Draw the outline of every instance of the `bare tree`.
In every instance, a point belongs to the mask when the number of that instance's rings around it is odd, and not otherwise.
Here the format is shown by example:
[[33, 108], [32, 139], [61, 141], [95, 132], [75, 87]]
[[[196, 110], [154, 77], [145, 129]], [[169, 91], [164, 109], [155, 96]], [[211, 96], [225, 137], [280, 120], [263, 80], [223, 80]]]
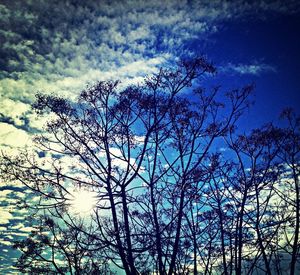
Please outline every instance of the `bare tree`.
[[[274, 184], [279, 177], [276, 160], [283, 138], [280, 130], [270, 125], [268, 125], [260, 129], [253, 130], [249, 136], [245, 135], [240, 135], [234, 141], [231, 133], [229, 140], [227, 138], [227, 143], [230, 149], [235, 153], [236, 159], [234, 165], [235, 171], [231, 172], [227, 178], [230, 183], [227, 190], [232, 196], [236, 210], [236, 217], [233, 213], [232, 217], [236, 218], [234, 240], [234, 250], [235, 268], [236, 274], [242, 274], [242, 259], [247, 256], [243, 256], [243, 246], [247, 244], [248, 253], [254, 262], [248, 271], [249, 273], [254, 267], [254, 265], [262, 255], [266, 274], [271, 274], [270, 261], [267, 250], [274, 236], [270, 231], [270, 224], [267, 226], [267, 219], [270, 215], [269, 207], [271, 198], [274, 194]], [[254, 239], [252, 249], [250, 239]], [[256, 252], [256, 257], [252, 254]], [[256, 236], [253, 235], [254, 231]]]
[[[219, 223], [215, 226], [213, 215], [206, 211], [202, 218], [198, 214], [205, 201], [205, 191], [212, 178], [213, 171], [211, 154], [214, 150], [213, 146], [218, 139], [226, 137], [248, 104], [248, 97], [254, 87], [250, 86], [228, 92], [220, 102], [218, 87], [207, 91], [199, 84], [203, 75], [213, 74], [216, 69], [203, 58], [198, 58], [192, 61], [181, 62], [175, 70], [163, 69], [140, 85], [127, 87], [122, 91], [118, 91], [118, 82], [100, 82], [82, 92], [76, 104], [57, 96], [38, 95], [34, 108], [39, 114], [51, 113], [55, 117], [46, 124], [46, 132], [35, 138], [35, 152], [20, 152], [19, 157], [2, 156], [1, 169], [6, 181], [20, 181], [39, 197], [37, 207], [40, 221], [36, 235], [16, 245], [24, 253], [18, 267], [34, 264], [37, 268], [40, 262], [46, 262], [52, 272], [77, 274], [96, 273], [109, 264], [120, 267], [128, 274], [147, 274], [153, 272], [168, 274], [198, 273], [199, 258], [203, 258], [206, 273], [211, 273], [218, 261], [213, 242], [220, 233], [219, 227], [224, 221], [223, 215], [219, 215]], [[72, 188], [86, 189], [96, 194], [97, 202], [93, 214], [87, 219], [76, 217], [69, 211], [72, 200]], [[237, 228], [237, 254], [242, 252], [242, 239], [241, 234], [244, 214], [242, 209]], [[225, 255], [225, 231], [221, 229], [223, 265], [227, 271]], [[199, 248], [205, 235], [208, 236], [207, 252], [204, 258]], [[222, 199], [215, 193], [219, 214], [223, 213], [221, 207]], [[188, 248], [192, 242], [193, 260]], [[57, 263], [62, 259], [67, 260], [63, 266]], [[42, 152], [46, 157], [40, 158], [36, 152]], [[46, 248], [51, 252], [43, 255]], [[48, 230], [44, 237], [43, 228]]]
[[[296, 116], [296, 115], [292, 109], [287, 109], [282, 112], [282, 117], [287, 123], [287, 127], [283, 129], [285, 137], [284, 143], [282, 147], [281, 146], [280, 158], [285, 166], [284, 172], [285, 170], [289, 175], [288, 177], [292, 183], [292, 194], [291, 198], [286, 197], [288, 196], [283, 196], [283, 198], [292, 209], [291, 225], [293, 229], [292, 238], [287, 238], [288, 242], [290, 242], [291, 251], [288, 252], [291, 254], [290, 273], [292, 275], [296, 274], [296, 266], [299, 255], [299, 250], [300, 244], [299, 240], [300, 220], [300, 188], [299, 184], [300, 166], [299, 167], [300, 158], [300, 118]], [[290, 235], [290, 231], [286, 233]]]

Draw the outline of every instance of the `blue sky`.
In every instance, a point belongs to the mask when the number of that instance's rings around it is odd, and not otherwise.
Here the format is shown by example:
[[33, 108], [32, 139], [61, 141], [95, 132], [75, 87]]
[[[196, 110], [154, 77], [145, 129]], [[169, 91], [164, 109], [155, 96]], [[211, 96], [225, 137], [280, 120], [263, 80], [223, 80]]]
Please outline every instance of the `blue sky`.
[[[33, 134], [42, 131], [42, 126], [45, 120], [37, 120], [30, 108], [36, 92], [55, 93], [74, 99], [85, 86], [98, 80], [121, 79], [123, 85], [140, 82], [145, 75], [154, 73], [162, 66], [169, 66], [182, 56], [203, 54], [216, 65], [218, 73], [214, 78], [206, 79], [204, 85], [221, 85], [223, 90], [240, 87], [249, 83], [255, 83], [256, 88], [253, 97], [256, 103], [245, 115], [240, 126], [245, 131], [269, 121], [276, 121], [282, 108], [290, 106], [299, 111], [300, 95], [299, 91], [300, 29], [300, 1], [179, 1], [108, 1], [73, 1], [18, 1], [8, 1], [0, 0], [0, 7], [0, 145], [2, 150], [14, 152], [31, 144], [30, 140]], [[0, 273], [12, 274], [11, 263], [14, 259], [10, 247], [11, 242], [18, 237], [24, 237], [31, 230], [22, 223], [26, 211], [16, 209], [14, 203], [17, 197], [23, 197], [24, 193], [13, 183], [9, 186], [0, 183], [0, 197], [1, 201], [0, 214]]]

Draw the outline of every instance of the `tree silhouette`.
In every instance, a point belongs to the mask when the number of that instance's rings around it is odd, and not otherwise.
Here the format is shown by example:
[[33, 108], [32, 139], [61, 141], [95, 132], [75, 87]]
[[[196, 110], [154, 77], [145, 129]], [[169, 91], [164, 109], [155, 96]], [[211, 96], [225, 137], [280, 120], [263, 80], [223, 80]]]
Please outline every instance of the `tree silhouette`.
[[[33, 152], [23, 151], [16, 158], [3, 154], [1, 164], [3, 178], [7, 181], [17, 181], [26, 185], [37, 199], [37, 203], [28, 203], [28, 212], [33, 217], [35, 230], [25, 239], [14, 244], [23, 253], [17, 264], [19, 271], [46, 274], [105, 274], [114, 273], [109, 267], [120, 267], [127, 274], [210, 274], [216, 271], [226, 274], [241, 274], [246, 265], [242, 262], [250, 260], [249, 274], [261, 265], [262, 257], [266, 273], [271, 274], [271, 261], [274, 257], [273, 242], [279, 233], [281, 223], [272, 223], [272, 216], [269, 210], [280, 176], [280, 157], [289, 164], [294, 173], [295, 187], [298, 191], [298, 167], [295, 160], [290, 161], [286, 158], [298, 153], [293, 148], [299, 146], [295, 139], [289, 138], [280, 130], [272, 126], [255, 130], [248, 136], [235, 134], [236, 122], [248, 106], [252, 85], [230, 91], [222, 96], [218, 86], [208, 90], [201, 86], [201, 80], [215, 73], [215, 68], [202, 57], [189, 61], [181, 61], [176, 69], [162, 69], [156, 74], [146, 78], [143, 84], [120, 89], [117, 82], [100, 82], [82, 91], [76, 103], [57, 96], [39, 94], [33, 107], [39, 115], [52, 114], [43, 133], [34, 138], [35, 146]], [[96, 203], [91, 214], [83, 217], [77, 213], [72, 212], [72, 192], [75, 189], [94, 193]], [[299, 198], [297, 197], [295, 208], [296, 228], [293, 239], [292, 252], [292, 269], [296, 266], [299, 223]], [[227, 154], [217, 150], [220, 143], [227, 147]], [[282, 147], [282, 143], [288, 139], [292, 145]], [[272, 210], [277, 217], [283, 213], [277, 209]], [[288, 219], [281, 222], [288, 223]]]

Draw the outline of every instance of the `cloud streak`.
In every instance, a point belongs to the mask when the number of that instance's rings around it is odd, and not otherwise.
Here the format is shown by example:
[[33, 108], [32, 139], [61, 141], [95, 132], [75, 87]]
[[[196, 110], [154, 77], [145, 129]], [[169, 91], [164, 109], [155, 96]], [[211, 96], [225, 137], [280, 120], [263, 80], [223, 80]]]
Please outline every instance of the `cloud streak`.
[[243, 74], [256, 75], [260, 75], [263, 73], [275, 73], [277, 69], [273, 66], [264, 63], [254, 62], [253, 63], [247, 64], [243, 64], [239, 63], [239, 64], [228, 63], [227, 65], [220, 68], [220, 72], [234, 74], [238, 74], [245, 75]]

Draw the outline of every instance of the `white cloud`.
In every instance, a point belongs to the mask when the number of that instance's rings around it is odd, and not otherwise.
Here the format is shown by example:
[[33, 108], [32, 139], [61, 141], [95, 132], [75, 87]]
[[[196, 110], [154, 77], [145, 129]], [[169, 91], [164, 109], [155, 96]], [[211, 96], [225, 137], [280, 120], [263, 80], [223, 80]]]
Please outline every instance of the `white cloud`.
[[1, 239], [0, 240], [0, 244], [3, 245], [8, 246], [12, 246], [13, 244], [13, 243], [7, 240]]
[[20, 227], [18, 231], [21, 232], [29, 233], [37, 229], [33, 228], [35, 227], [21, 227], [21, 229]]
[[252, 62], [254, 63], [246, 64], [237, 64], [229, 63], [225, 66], [221, 67], [220, 70], [222, 72], [240, 74], [246, 74], [259, 75], [263, 73], [267, 73], [271, 72], [272, 73], [276, 72], [276, 68], [270, 65], [264, 63]]
[[14, 126], [9, 124], [0, 122], [0, 132], [1, 146], [17, 147], [21, 147], [30, 146], [31, 144], [31, 139], [28, 133], [24, 130], [15, 128]]
[[8, 224], [10, 221], [11, 220], [14, 218], [12, 214], [10, 213], [6, 207], [0, 207], [0, 224]]
[[24, 125], [24, 121], [22, 118], [30, 109], [30, 105], [16, 100], [12, 100], [8, 98], [4, 98], [4, 99], [0, 101], [0, 114], [5, 115], [3, 116], [11, 118], [14, 121], [15, 125], [19, 126]]
[[13, 192], [12, 190], [3, 190], [1, 191], [0, 192], [0, 199], [7, 196], [9, 194]]

